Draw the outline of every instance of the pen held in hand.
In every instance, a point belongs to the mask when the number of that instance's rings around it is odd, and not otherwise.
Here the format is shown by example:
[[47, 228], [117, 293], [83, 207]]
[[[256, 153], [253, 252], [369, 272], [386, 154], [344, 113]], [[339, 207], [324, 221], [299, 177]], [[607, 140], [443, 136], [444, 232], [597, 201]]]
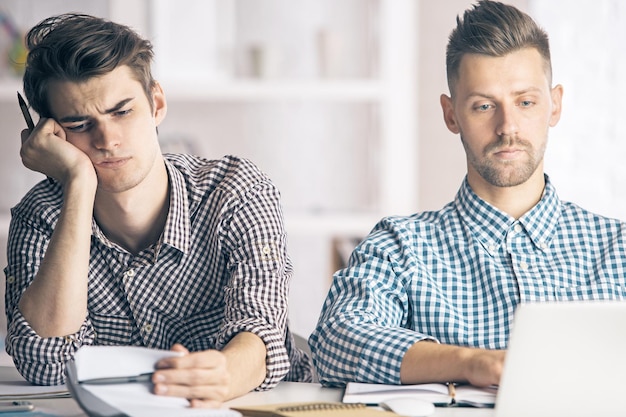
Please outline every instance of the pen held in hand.
[[[19, 106], [24, 118], [28, 128], [31, 132], [33, 130], [35, 126], [29, 111], [28, 106], [25, 101], [21, 95], [18, 90], [17, 94]], [[53, 184], [54, 180], [51, 177], [47, 176], [49, 184]]]
[[147, 382], [151, 382], [152, 374], [154, 373], [150, 372], [134, 376], [114, 377], [109, 377], [88, 379], [80, 381], [81, 384], [99, 385], [120, 384], [130, 383]]
[[25, 101], [19, 92], [17, 92], [17, 95], [20, 108], [27, 125], [28, 129], [32, 131], [34, 128], [34, 124], [27, 105]]

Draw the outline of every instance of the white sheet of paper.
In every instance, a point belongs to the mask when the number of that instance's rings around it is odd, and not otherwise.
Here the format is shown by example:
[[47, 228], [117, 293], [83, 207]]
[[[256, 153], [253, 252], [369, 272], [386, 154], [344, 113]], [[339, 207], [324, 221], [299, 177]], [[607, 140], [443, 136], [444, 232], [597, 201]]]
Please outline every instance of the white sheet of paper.
[[87, 379], [98, 378], [116, 377], [133, 376], [154, 371], [154, 366], [157, 361], [165, 357], [180, 356], [181, 353], [165, 350], [152, 349], [138, 346], [83, 346], [75, 353], [75, 358], [78, 380], [82, 381]]
[[150, 388], [151, 384], [147, 383], [131, 383], [129, 384], [95, 385], [83, 385], [84, 388], [104, 401], [110, 404], [120, 411], [131, 417], [170, 417], [174, 416], [181, 417], [241, 417], [240, 413], [233, 410], [225, 409], [210, 409], [190, 408], [189, 403], [186, 399], [174, 397], [157, 396], [151, 393]]

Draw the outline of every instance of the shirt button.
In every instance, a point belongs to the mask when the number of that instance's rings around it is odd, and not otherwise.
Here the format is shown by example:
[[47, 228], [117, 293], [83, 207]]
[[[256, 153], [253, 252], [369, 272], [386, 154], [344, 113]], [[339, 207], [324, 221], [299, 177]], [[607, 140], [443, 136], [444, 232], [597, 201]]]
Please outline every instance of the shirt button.
[[130, 269], [125, 272], [125, 276], [130, 278], [134, 277], [135, 273], [136, 272], [132, 269]]
[[522, 270], [527, 270], [529, 266], [527, 263], [522, 261], [521, 263], [520, 261], [520, 265], [519, 265]]
[[271, 248], [267, 245], [266, 245], [262, 248], [262, 252], [266, 255], [270, 255], [271, 253]]
[[541, 249], [547, 249], [548, 245], [544, 242], [541, 242], [539, 246], [540, 246]]
[[490, 252], [494, 252], [496, 250], [496, 246], [494, 245], [490, 245], [489, 244], [488, 249]]
[[522, 227], [519, 223], [514, 226], [514, 230], [517, 234], [518, 233], [522, 231]]
[[146, 334], [150, 334], [153, 330], [153, 325], [148, 323], [143, 326], [143, 329]]
[[13, 284], [15, 281], [15, 277], [13, 276], [9, 276], [6, 278], [6, 282], [9, 284]]

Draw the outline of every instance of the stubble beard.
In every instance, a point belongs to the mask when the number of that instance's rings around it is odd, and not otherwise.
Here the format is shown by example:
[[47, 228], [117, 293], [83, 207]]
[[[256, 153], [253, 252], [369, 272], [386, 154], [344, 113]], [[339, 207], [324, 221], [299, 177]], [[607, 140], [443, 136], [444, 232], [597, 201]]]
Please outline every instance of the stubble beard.
[[[525, 183], [533, 175], [543, 158], [543, 150], [540, 152], [533, 152], [533, 147], [528, 141], [521, 139], [508, 136], [501, 136], [498, 141], [491, 144], [484, 149], [480, 157], [474, 154], [461, 135], [461, 140], [465, 149], [469, 163], [487, 183], [499, 187], [513, 187]], [[500, 149], [507, 147], [515, 144], [516, 148], [524, 150], [528, 158], [521, 160], [518, 159], [509, 161], [497, 160], [491, 156]]]

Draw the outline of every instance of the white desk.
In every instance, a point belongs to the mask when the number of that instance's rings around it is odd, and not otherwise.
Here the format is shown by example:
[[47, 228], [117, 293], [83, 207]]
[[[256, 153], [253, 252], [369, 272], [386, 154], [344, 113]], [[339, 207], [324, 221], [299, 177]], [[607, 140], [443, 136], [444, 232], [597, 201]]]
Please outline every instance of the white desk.
[[[245, 406], [276, 403], [294, 402], [317, 401], [340, 402], [343, 393], [343, 389], [331, 388], [325, 388], [318, 384], [283, 382], [274, 389], [266, 392], [252, 392], [239, 398], [227, 402], [226, 406]], [[63, 417], [87, 417], [73, 399], [69, 398], [59, 398], [61, 399], [32, 400], [38, 410], [50, 412]], [[438, 408], [434, 416], [439, 417], [493, 417], [493, 410], [489, 409], [455, 408]], [[24, 381], [14, 368], [9, 366], [0, 366], [0, 382]]]
[[[228, 406], [246, 406], [264, 404], [293, 402], [316, 401], [340, 402], [343, 394], [343, 389], [331, 388], [325, 388], [318, 384], [286, 382], [281, 382], [275, 389], [264, 392], [252, 392], [239, 398], [232, 400], [227, 403]], [[437, 408], [434, 416], [439, 417], [462, 417], [466, 416], [473, 417], [493, 417], [494, 413], [493, 409], [457, 408]]]

